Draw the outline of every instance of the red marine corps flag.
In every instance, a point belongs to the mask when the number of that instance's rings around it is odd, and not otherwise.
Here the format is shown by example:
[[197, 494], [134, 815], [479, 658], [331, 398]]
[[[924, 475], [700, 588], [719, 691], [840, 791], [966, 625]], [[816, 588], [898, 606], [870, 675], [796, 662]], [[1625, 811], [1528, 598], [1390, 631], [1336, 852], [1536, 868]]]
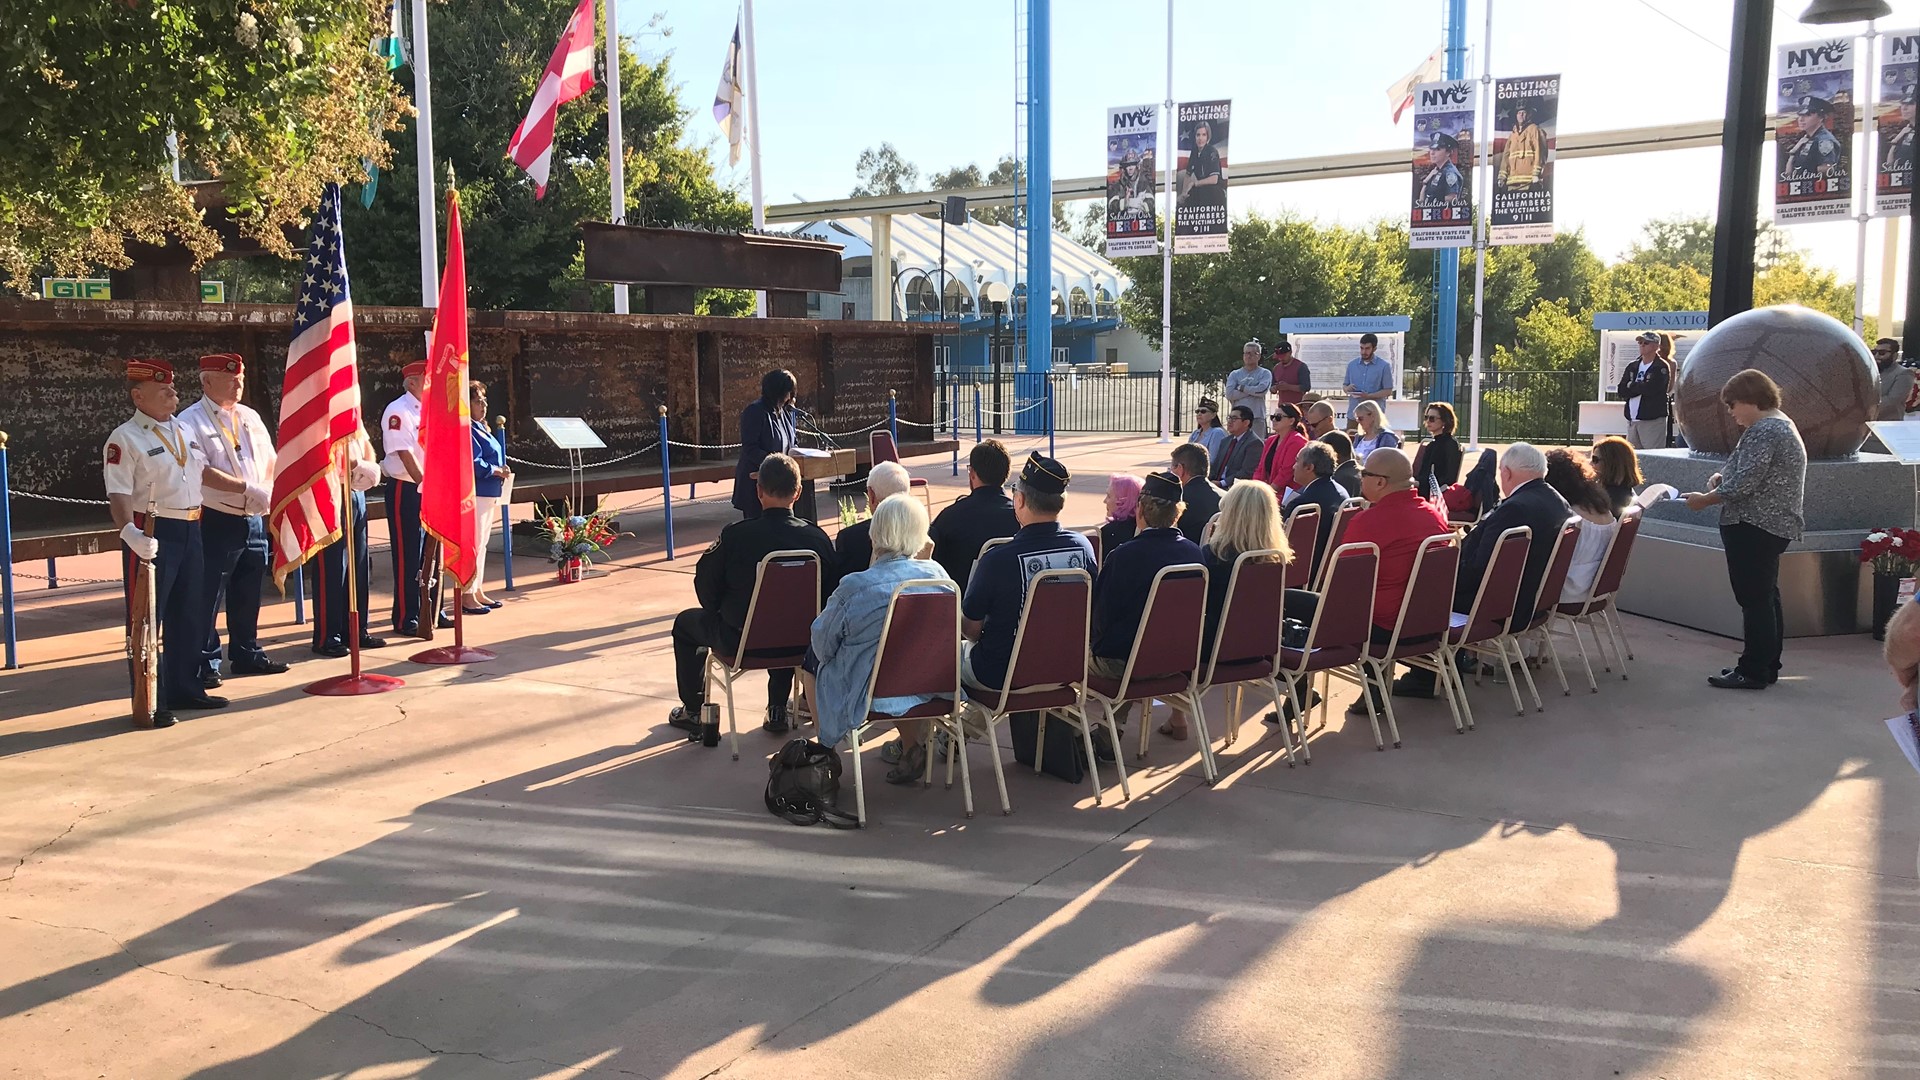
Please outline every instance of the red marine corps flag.
[[543, 197], [548, 182], [558, 106], [584, 94], [593, 87], [594, 17], [594, 0], [580, 0], [537, 87], [527, 115], [512, 138], [506, 155], [531, 176], [535, 184], [537, 199]]

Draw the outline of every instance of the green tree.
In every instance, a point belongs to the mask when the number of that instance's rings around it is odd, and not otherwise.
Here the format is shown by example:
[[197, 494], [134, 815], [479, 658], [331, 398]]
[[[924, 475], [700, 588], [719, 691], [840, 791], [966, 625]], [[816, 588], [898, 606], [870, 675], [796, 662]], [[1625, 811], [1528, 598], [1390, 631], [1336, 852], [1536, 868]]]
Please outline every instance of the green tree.
[[857, 183], [851, 192], [852, 196], [894, 195], [906, 193], [919, 189], [919, 168], [902, 158], [898, 150], [889, 142], [883, 142], [877, 147], [870, 147], [862, 152], [856, 162]]
[[221, 196], [243, 233], [273, 250], [287, 249], [283, 229], [299, 226], [327, 182], [357, 178], [363, 156], [385, 164], [388, 152], [371, 117], [398, 117], [408, 108], [368, 45], [387, 26], [387, 0], [283, 0], [257, 5], [182, 0], [24, 0], [9, 7], [0, 38], [0, 77], [7, 89], [6, 107], [0, 110], [0, 267], [11, 286], [24, 291], [37, 264], [63, 274], [128, 266], [125, 243], [179, 241], [202, 263], [220, 250], [219, 237], [196, 209], [193, 191], [171, 179], [169, 136], [175, 136], [184, 166], [221, 180]]

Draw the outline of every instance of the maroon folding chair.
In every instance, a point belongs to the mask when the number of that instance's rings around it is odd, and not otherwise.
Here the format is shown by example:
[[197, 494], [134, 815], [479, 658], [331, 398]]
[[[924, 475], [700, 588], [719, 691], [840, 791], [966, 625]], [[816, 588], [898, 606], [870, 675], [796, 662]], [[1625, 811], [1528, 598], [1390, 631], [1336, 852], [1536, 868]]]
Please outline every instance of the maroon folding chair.
[[820, 556], [809, 550], [793, 549], [772, 552], [762, 558], [756, 570], [756, 581], [735, 656], [724, 659], [716, 648], [708, 650], [704, 676], [709, 686], [718, 677], [725, 692], [733, 761], [740, 759], [733, 693], [734, 682], [748, 672], [801, 667], [811, 641], [811, 624], [820, 612]]
[[[1041, 763], [1047, 717], [1054, 712], [1077, 717], [1091, 765], [1093, 756], [1084, 707], [1089, 639], [1092, 578], [1085, 569], [1056, 569], [1039, 572], [1029, 580], [1006, 679], [1001, 688], [966, 686], [970, 701], [979, 711], [979, 721], [985, 733], [1004, 814], [1011, 812], [1002, 763], [992, 732], [995, 725], [1017, 712], [1040, 712], [1036, 741], [1036, 771]], [[962, 740], [956, 744], [958, 754], [965, 754], [964, 723]]]
[[[1289, 569], [1278, 549], [1262, 549], [1239, 554], [1232, 569], [1227, 594], [1195, 703], [1215, 686], [1231, 688], [1222, 699], [1228, 715], [1227, 746], [1236, 742], [1247, 686], [1266, 690], [1277, 715], [1282, 715], [1278, 674], [1281, 645], [1281, 612]], [[1217, 766], [1202, 713], [1196, 708], [1194, 715], [1202, 741], [1204, 762], [1209, 783], [1217, 781]], [[1290, 731], [1282, 724], [1282, 736], [1289, 767], [1295, 765], [1295, 745]]]
[[1327, 692], [1323, 695], [1321, 724], [1324, 729], [1333, 673], [1340, 669], [1351, 669], [1350, 677], [1362, 686], [1378, 749], [1385, 749], [1370, 694], [1364, 693], [1366, 674], [1361, 666], [1370, 637], [1372, 597], [1377, 577], [1379, 550], [1373, 543], [1336, 546], [1326, 561], [1325, 584], [1305, 645], [1298, 649], [1281, 646], [1276, 674], [1285, 681], [1299, 727], [1303, 756], [1310, 764], [1304, 704], [1307, 697], [1300, 685], [1304, 679], [1310, 691], [1313, 674], [1327, 675]]
[[[1328, 538], [1328, 551], [1334, 551], [1342, 546], [1345, 532], [1353, 517], [1366, 508], [1366, 500], [1356, 497], [1345, 501], [1336, 513], [1333, 525]], [[1330, 569], [1330, 563], [1324, 561], [1316, 578], [1316, 592], [1325, 587]]]
[[[1369, 673], [1383, 701], [1394, 748], [1402, 747], [1392, 700], [1392, 666], [1398, 661], [1438, 671], [1444, 660], [1460, 554], [1452, 532], [1426, 538], [1420, 545], [1390, 640], [1384, 644], [1374, 644], [1370, 635], [1363, 666]], [[1465, 732], [1453, 680], [1440, 680], [1458, 733]]]
[[1508, 636], [1515, 642], [1515, 652], [1521, 661], [1519, 668], [1536, 705], [1536, 711], [1544, 711], [1544, 705], [1522, 647], [1524, 642], [1535, 642], [1540, 652], [1550, 661], [1563, 689], [1563, 696], [1570, 695], [1570, 688], [1549, 631], [1563, 591], [1577, 544], [1580, 519], [1571, 516], [1556, 535], [1554, 549], [1533, 600], [1533, 612], [1524, 626], [1510, 628]]
[[1320, 508], [1317, 504], [1303, 504], [1295, 509], [1287, 520], [1287, 534], [1289, 547], [1292, 553], [1292, 562], [1288, 564], [1285, 586], [1289, 588], [1307, 589], [1312, 583], [1314, 558], [1317, 551]]
[[[891, 462], [903, 464], [895, 441], [891, 431], [882, 428], [870, 432], [870, 449], [871, 463]], [[923, 478], [910, 476], [910, 491], [920, 496], [931, 514], [929, 482]]]
[[[1116, 716], [1122, 702], [1148, 701], [1141, 720], [1143, 730], [1150, 725], [1153, 698], [1184, 705], [1192, 715], [1199, 713], [1201, 644], [1205, 628], [1208, 572], [1201, 564], [1177, 564], [1157, 571], [1122, 674], [1116, 679], [1089, 672], [1086, 700], [1099, 706], [1110, 739], [1124, 799], [1132, 799], [1125, 771]], [[1101, 790], [1089, 742], [1089, 775], [1094, 785], [1096, 805], [1101, 805]]]
[[[957, 584], [948, 579], [914, 579], [897, 584], [889, 601], [866, 694], [864, 718], [849, 732], [858, 818], [863, 827], [867, 820], [861, 766], [862, 735], [872, 726], [923, 720], [927, 727], [926, 744], [931, 748], [936, 727], [956, 737], [959, 733], [960, 685], [959, 647], [961, 628], [960, 599]], [[935, 695], [934, 700], [916, 706], [897, 716], [874, 712], [875, 699]], [[974, 816], [968, 764], [962, 755], [963, 798], [967, 817]], [[929, 753], [922, 788], [930, 786], [933, 754]]]
[[[1457, 669], [1458, 654], [1464, 651], [1476, 658], [1491, 653], [1497, 656], [1502, 670], [1508, 670], [1509, 662], [1505, 637], [1507, 624], [1511, 621], [1531, 539], [1530, 526], [1516, 526], [1503, 531], [1495, 541], [1494, 552], [1482, 577], [1473, 602], [1466, 613], [1455, 612], [1451, 615], [1447, 650], [1439, 675], [1454, 678], [1468, 731], [1475, 727], [1464, 683]], [[1517, 715], [1525, 715], [1516, 680], [1509, 679]]]
[[1095, 527], [1080, 530], [1088, 539], [1094, 553], [1096, 566], [1103, 561], [1105, 556], [1103, 551], [1102, 528]]
[[[1622, 516], [1589, 594], [1584, 600], [1559, 604], [1557, 611], [1580, 650], [1592, 693], [1597, 693], [1597, 686], [1586, 647], [1579, 631], [1584, 625], [1593, 636], [1596, 651], [1600, 653], [1607, 671], [1611, 671], [1607, 649], [1610, 642], [1624, 681], [1628, 678], [1623, 637], [1618, 627], [1615, 603], [1641, 522], [1642, 514], [1639, 507], [1630, 507]], [[1602, 627], [1609, 631], [1606, 640], [1601, 637]]]

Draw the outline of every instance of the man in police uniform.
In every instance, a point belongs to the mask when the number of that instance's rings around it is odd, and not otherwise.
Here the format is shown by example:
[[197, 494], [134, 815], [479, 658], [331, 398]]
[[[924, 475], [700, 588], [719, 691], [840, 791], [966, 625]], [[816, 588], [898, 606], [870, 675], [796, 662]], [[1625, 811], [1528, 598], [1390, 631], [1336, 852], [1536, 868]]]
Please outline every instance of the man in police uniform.
[[931, 524], [930, 535], [934, 545], [932, 556], [964, 592], [974, 563], [988, 540], [1013, 536], [1020, 528], [1012, 503], [1003, 489], [1011, 469], [1010, 456], [998, 440], [988, 439], [976, 445], [969, 455], [968, 473], [969, 493], [943, 509]]
[[244, 483], [244, 492], [233, 494], [210, 488], [205, 492], [201, 527], [204, 557], [202, 611], [208, 632], [198, 675], [208, 688], [220, 685], [223, 675], [218, 617], [222, 596], [226, 600], [229, 641], [226, 675], [276, 674], [286, 672], [288, 665], [268, 659], [258, 640], [258, 619], [263, 586], [271, 555], [265, 517], [269, 510], [276, 459], [275, 445], [257, 411], [239, 402], [246, 382], [243, 357], [224, 353], [200, 357], [199, 366], [203, 397], [180, 414], [179, 424], [189, 430], [207, 458], [208, 466]]
[[1803, 132], [1788, 156], [1788, 178], [1810, 175], [1827, 176], [1843, 168], [1845, 159], [1838, 141], [1828, 128], [1833, 106], [1825, 99], [1811, 94], [1800, 97], [1798, 112]]
[[[195, 675], [207, 631], [202, 618], [202, 484], [232, 494], [244, 493], [245, 485], [226, 474], [210, 468], [190, 429], [174, 420], [178, 401], [172, 365], [160, 359], [130, 359], [124, 367], [135, 415], [114, 430], [103, 448], [103, 475], [113, 521], [121, 533], [129, 626], [135, 601], [131, 587], [136, 558], [150, 562], [161, 643], [153, 727], [170, 727], [177, 721], [176, 710], [223, 708], [228, 701], [208, 694]], [[153, 536], [144, 534], [150, 508]]]
[[1422, 204], [1435, 206], [1458, 204], [1464, 197], [1464, 186], [1461, 174], [1455, 163], [1458, 144], [1452, 136], [1436, 131], [1431, 138], [1429, 158], [1433, 165], [1421, 185], [1420, 200]]
[[[382, 417], [382, 469], [385, 475], [385, 499], [394, 582], [392, 624], [395, 631], [405, 636], [420, 637], [420, 576], [427, 540], [420, 519], [421, 508], [419, 484], [423, 474], [419, 432], [422, 394], [426, 379], [426, 362], [418, 360], [403, 367], [405, 392], [387, 406]], [[438, 617], [440, 627], [450, 627], [453, 621], [439, 614], [439, 589], [435, 589], [434, 610], [425, 617]]]
[[[342, 453], [350, 490], [350, 519], [341, 527], [353, 529], [352, 545], [355, 562], [353, 573], [359, 620], [360, 647], [365, 650], [385, 647], [387, 641], [368, 632], [371, 557], [368, 541], [368, 513], [365, 493], [379, 483], [381, 472], [370, 438], [363, 427], [350, 438]], [[347, 544], [344, 537], [322, 549], [317, 559], [319, 578], [315, 585], [312, 650], [319, 655], [336, 658], [349, 655]]]
[[[706, 690], [703, 650], [718, 649], [723, 657], [731, 658], [739, 646], [762, 558], [778, 550], [809, 550], [819, 555], [822, 606], [839, 581], [833, 541], [817, 525], [793, 515], [800, 488], [799, 468], [792, 457], [774, 452], [759, 463], [755, 484], [761, 514], [726, 526], [696, 564], [694, 586], [700, 606], [681, 611], [673, 623], [671, 634], [680, 704], [669, 713], [668, 724], [697, 736], [701, 730]], [[768, 717], [762, 728], [770, 734], [784, 734], [789, 730], [788, 707], [794, 676], [794, 668], [768, 670]]]
[[[1916, 84], [1908, 84], [1902, 91], [1899, 108], [1902, 126], [1889, 142], [1883, 164], [1883, 172], [1910, 174], [1912, 170], [1916, 111]], [[1896, 184], [1911, 184], [1911, 175], [1895, 180]]]

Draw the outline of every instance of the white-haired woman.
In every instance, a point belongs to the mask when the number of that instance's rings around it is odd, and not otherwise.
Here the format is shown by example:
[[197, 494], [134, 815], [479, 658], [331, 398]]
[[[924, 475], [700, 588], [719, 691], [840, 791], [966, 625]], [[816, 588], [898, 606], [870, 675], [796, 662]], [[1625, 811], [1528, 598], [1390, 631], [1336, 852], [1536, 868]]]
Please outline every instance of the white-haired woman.
[[[843, 577], [812, 627], [811, 645], [803, 674], [803, 686], [819, 723], [819, 742], [835, 746], [865, 717], [866, 698], [891, 597], [899, 583], [917, 579], [951, 580], [943, 567], [930, 559], [929, 518], [921, 501], [908, 494], [894, 494], [879, 502], [871, 520], [872, 563], [868, 569]], [[902, 754], [887, 778], [892, 783], [915, 783], [925, 770], [926, 756], [920, 721], [899, 724]], [[885, 715], [898, 715], [933, 699], [929, 696], [876, 698], [873, 710]]]
[[1358, 432], [1354, 439], [1354, 455], [1356, 460], [1363, 462], [1373, 450], [1385, 447], [1397, 447], [1401, 445], [1401, 440], [1397, 433], [1386, 427], [1384, 411], [1377, 402], [1370, 400], [1360, 401], [1353, 412]]

